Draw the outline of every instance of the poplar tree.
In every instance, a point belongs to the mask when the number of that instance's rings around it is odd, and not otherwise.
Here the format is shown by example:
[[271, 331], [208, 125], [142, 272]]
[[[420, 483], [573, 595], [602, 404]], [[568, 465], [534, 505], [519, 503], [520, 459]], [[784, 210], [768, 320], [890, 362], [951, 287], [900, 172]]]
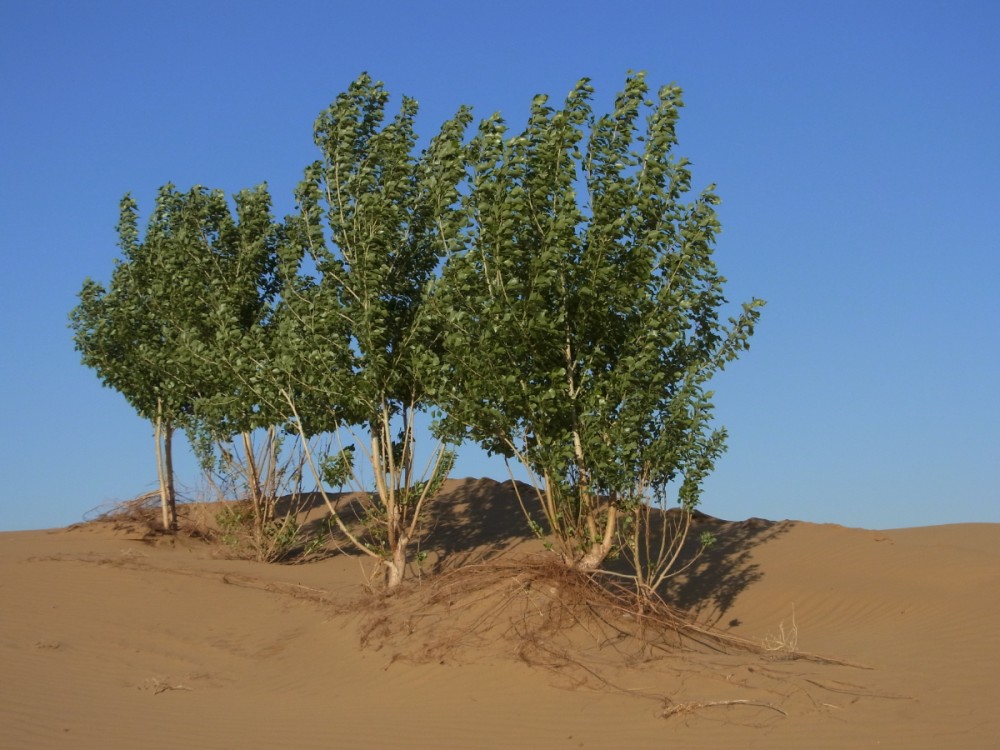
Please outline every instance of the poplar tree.
[[465, 233], [467, 249], [451, 258], [434, 293], [444, 329], [446, 376], [441, 385], [440, 402], [447, 415], [442, 430], [521, 463], [531, 474], [544, 523], [567, 564], [580, 570], [596, 570], [614, 551], [625, 551], [635, 564], [639, 586], [655, 587], [676, 559], [677, 538], [650, 550], [650, 524], [667, 517], [654, 512], [676, 502], [687, 516], [700, 500], [700, 484], [724, 449], [725, 431], [712, 425], [711, 377], [747, 348], [763, 302], [754, 298], [726, 323], [719, 317], [727, 301], [713, 255], [719, 225], [714, 185], [694, 194], [689, 161], [674, 154], [682, 91], [666, 85], [651, 100], [643, 74], [630, 74], [610, 114], [594, 115], [590, 82], [581, 80], [557, 110], [542, 95], [534, 97], [526, 130], [511, 137], [499, 114], [482, 122], [470, 145], [470, 185], [462, 200], [469, 224]]
[[[277, 362], [283, 391], [304, 443], [317, 433], [351, 436], [327, 456], [309, 456], [318, 478], [329, 484], [350, 486], [362, 492], [364, 533], [358, 531], [327, 501], [336, 524], [359, 550], [377, 560], [391, 589], [403, 580], [409, 547], [417, 534], [420, 512], [448, 474], [454, 455], [442, 442], [432, 446], [426, 462], [419, 465], [416, 453], [417, 415], [429, 405], [428, 384], [439, 379], [439, 336], [424, 303], [426, 291], [444, 257], [458, 247], [463, 219], [458, 203], [464, 172], [463, 134], [472, 116], [465, 107], [443, 125], [424, 151], [416, 153], [416, 100], [404, 97], [397, 113], [386, 122], [388, 95], [382, 84], [363, 74], [316, 119], [313, 137], [322, 157], [309, 166], [297, 192], [299, 212], [286, 221], [290, 245], [281, 262], [298, 268], [295, 281], [290, 282], [276, 314], [280, 342]], [[361, 466], [371, 469], [371, 485], [363, 480]]]
[[[164, 528], [176, 529], [176, 494], [174, 488], [172, 451], [174, 431], [179, 428], [221, 439], [275, 424], [278, 415], [263, 413], [252, 390], [245, 387], [253, 364], [247, 348], [261, 345], [265, 320], [273, 295], [277, 229], [269, 214], [270, 200], [265, 187], [237, 194], [235, 220], [223, 192], [197, 187], [182, 193], [167, 183], [158, 192], [145, 233], [139, 234], [137, 202], [127, 194], [121, 202], [118, 230], [122, 258], [116, 260], [108, 288], [89, 278], [83, 285], [78, 306], [71, 312], [70, 324], [84, 364], [95, 369], [103, 384], [120, 392], [142, 417], [153, 422]], [[253, 452], [248, 446], [245, 459], [251, 468], [251, 491], [261, 485], [253, 465]]]
[[282, 226], [271, 215], [271, 197], [265, 185], [235, 193], [231, 205], [223, 191], [196, 188], [183, 195], [174, 195], [176, 219], [175, 242], [161, 249], [161, 269], [173, 281], [167, 303], [160, 313], [162, 323], [177, 335], [176, 357], [184, 362], [191, 382], [198, 384], [192, 392], [192, 414], [186, 429], [208, 476], [221, 473], [226, 485], [245, 504], [231, 509], [258, 560], [270, 560], [286, 551], [276, 543], [276, 535], [292, 543], [297, 524], [294, 518], [276, 519], [277, 502], [289, 478], [281, 452], [281, 427], [287, 420], [286, 411], [273, 408], [276, 399], [260, 390], [269, 381], [261, 375], [273, 356], [273, 308], [281, 287], [277, 258], [284, 235]]
[[120, 392], [139, 415], [153, 423], [163, 527], [168, 530], [176, 530], [177, 520], [172, 448], [174, 432], [192, 412], [190, 375], [176, 356], [176, 339], [161, 315], [171, 280], [163, 275], [158, 256], [161, 249], [173, 240], [174, 197], [170, 186], [160, 190], [144, 241], [140, 241], [137, 204], [129, 194], [122, 199], [117, 230], [122, 257], [116, 260], [108, 288], [88, 277], [79, 294], [79, 303], [70, 314], [70, 325], [74, 332], [74, 342], [84, 364], [94, 369], [104, 385]]

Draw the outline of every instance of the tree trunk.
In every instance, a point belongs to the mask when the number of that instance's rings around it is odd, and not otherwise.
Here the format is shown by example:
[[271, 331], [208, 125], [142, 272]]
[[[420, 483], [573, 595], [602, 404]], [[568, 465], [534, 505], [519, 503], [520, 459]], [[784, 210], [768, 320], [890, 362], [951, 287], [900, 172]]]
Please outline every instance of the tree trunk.
[[176, 498], [172, 457], [172, 439], [174, 431], [172, 426], [168, 425], [163, 428], [164, 456], [164, 470], [166, 485], [166, 504], [164, 510], [164, 519], [165, 527], [170, 531], [177, 531]]
[[162, 521], [164, 529], [168, 531], [174, 531], [177, 527], [175, 494], [172, 461], [172, 441], [173, 427], [164, 424], [162, 417], [158, 411], [157, 417], [154, 424], [154, 439], [156, 447], [157, 466], [161, 503]]
[[[592, 543], [591, 547], [582, 557], [578, 558], [573, 566], [576, 570], [587, 571], [593, 571], [600, 567], [612, 549], [615, 533], [617, 529], [617, 509], [616, 505], [610, 505], [608, 509], [603, 538]], [[596, 527], [596, 523], [591, 514], [588, 518], [589, 525]]]
[[409, 539], [404, 536], [400, 536], [397, 541], [392, 550], [392, 561], [386, 561], [386, 587], [390, 590], [400, 585], [405, 575], [406, 553]]
[[577, 560], [573, 566], [574, 569], [586, 572], [597, 570], [607, 556], [609, 550], [605, 549], [602, 544], [596, 543], [584, 555]]
[[260, 494], [261, 496], [260, 475], [256, 462], [256, 458], [254, 451], [253, 441], [249, 432], [245, 431], [241, 433], [245, 459], [246, 473], [245, 471], [250, 499], [256, 514], [260, 512], [261, 507]]
[[278, 500], [278, 465], [276, 427], [272, 425], [267, 429], [267, 478], [264, 492], [267, 504], [265, 518], [265, 522], [270, 523], [275, 520], [276, 508]]
[[168, 497], [167, 485], [165, 477], [164, 461], [162, 447], [162, 421], [158, 413], [154, 423], [154, 440], [156, 451], [156, 461], [159, 489], [160, 493], [162, 522], [165, 530], [169, 528]]

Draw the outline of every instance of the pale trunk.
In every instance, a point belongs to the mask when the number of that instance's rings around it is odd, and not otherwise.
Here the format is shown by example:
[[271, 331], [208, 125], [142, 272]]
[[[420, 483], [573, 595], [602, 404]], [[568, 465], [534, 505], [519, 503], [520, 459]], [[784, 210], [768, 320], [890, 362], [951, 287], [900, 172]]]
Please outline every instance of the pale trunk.
[[158, 413], [154, 423], [154, 440], [156, 451], [156, 462], [159, 488], [161, 503], [161, 509], [162, 521], [164, 529], [169, 529], [170, 522], [168, 508], [169, 508], [167, 483], [165, 477], [164, 461], [161, 436], [163, 432], [162, 421]]
[[256, 459], [253, 445], [250, 433], [244, 431], [241, 435], [242, 439], [247, 470], [247, 478], [248, 488], [252, 502], [255, 508], [259, 508], [261, 491], [259, 470], [256, 464]]
[[[574, 566], [577, 570], [588, 571], [596, 570], [603, 562], [611, 551], [617, 526], [617, 508], [612, 504], [608, 509], [603, 538], [593, 542], [589, 550], [577, 560]], [[592, 522], [592, 516], [587, 519]]]
[[372, 422], [372, 462], [377, 492], [380, 497], [385, 514], [387, 539], [392, 560], [385, 560], [386, 572], [386, 587], [391, 590], [400, 584], [405, 574], [406, 550], [409, 542], [404, 530], [401, 510], [397, 503], [398, 499], [396, 491], [398, 477], [389, 436], [389, 428], [385, 421], [386, 412], [384, 408], [377, 421]]
[[156, 419], [154, 425], [154, 439], [156, 447], [157, 470], [159, 483], [163, 528], [168, 531], [177, 530], [175, 494], [172, 461], [172, 427], [163, 423], [161, 403], [158, 402]]
[[386, 574], [386, 585], [387, 589], [392, 589], [400, 585], [403, 579], [405, 573], [406, 557], [406, 552], [408, 544], [408, 539], [404, 536], [400, 536], [397, 541], [392, 550], [392, 560], [385, 563], [387, 571]]
[[245, 431], [241, 434], [245, 458], [247, 488], [250, 496], [251, 505], [255, 522], [255, 531], [260, 531], [269, 519], [262, 494], [260, 471], [256, 461], [252, 439], [249, 432]]

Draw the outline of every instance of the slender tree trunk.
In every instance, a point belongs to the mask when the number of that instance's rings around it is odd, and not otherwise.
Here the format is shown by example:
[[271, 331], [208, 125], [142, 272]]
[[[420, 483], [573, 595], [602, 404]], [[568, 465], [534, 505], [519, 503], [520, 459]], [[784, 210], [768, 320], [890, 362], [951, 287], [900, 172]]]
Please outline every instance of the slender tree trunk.
[[256, 459], [252, 439], [249, 432], [244, 431], [241, 435], [244, 450], [248, 476], [247, 478], [251, 497], [255, 502], [260, 493], [260, 481], [259, 470], [256, 464]]
[[383, 506], [387, 513], [393, 500], [391, 488], [386, 482], [386, 475], [391, 454], [391, 445], [386, 445], [388, 441], [382, 426], [380, 416], [376, 416], [371, 422], [371, 457], [376, 491]]
[[266, 511], [262, 503], [261, 493], [260, 472], [256, 462], [253, 443], [249, 432], [245, 431], [241, 434], [245, 459], [246, 477], [250, 499], [255, 521], [255, 532], [260, 530], [266, 520]]
[[163, 427], [161, 418], [158, 410], [156, 418], [154, 422], [154, 439], [156, 450], [156, 460], [159, 490], [160, 492], [162, 523], [165, 530], [170, 528], [169, 504], [168, 499], [169, 494], [165, 474], [164, 460], [162, 442]]
[[154, 425], [154, 439], [156, 447], [157, 469], [160, 490], [162, 521], [164, 529], [168, 531], [175, 531], [177, 527], [176, 506], [172, 457], [172, 442], [173, 428], [169, 425], [164, 423], [159, 408]]
[[264, 492], [266, 497], [267, 506], [265, 520], [268, 524], [274, 521], [278, 499], [278, 462], [276, 432], [275, 426], [271, 425], [267, 431], [267, 478]]
[[164, 475], [166, 487], [164, 514], [164, 526], [170, 531], [177, 531], [176, 498], [172, 457], [172, 441], [174, 428], [169, 424], [162, 427], [164, 451]]
[[387, 589], [392, 589], [400, 584], [405, 574], [405, 565], [407, 541], [402, 524], [401, 510], [397, 504], [396, 484], [398, 479], [392, 453], [392, 446], [388, 436], [388, 429], [384, 419], [385, 412], [381, 411], [371, 423], [372, 453], [372, 465], [376, 487], [385, 517], [387, 542], [391, 559], [385, 560]]

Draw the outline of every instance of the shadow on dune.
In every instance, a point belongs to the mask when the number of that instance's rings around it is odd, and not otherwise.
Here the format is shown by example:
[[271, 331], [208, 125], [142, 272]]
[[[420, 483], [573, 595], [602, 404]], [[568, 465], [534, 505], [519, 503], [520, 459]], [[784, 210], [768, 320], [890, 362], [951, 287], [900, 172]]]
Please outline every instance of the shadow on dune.
[[[764, 574], [752, 558], [753, 549], [790, 531], [796, 525], [791, 521], [775, 522], [757, 518], [736, 522], [724, 521], [696, 511], [691, 531], [675, 569], [691, 566], [666, 583], [661, 592], [668, 602], [712, 624], [717, 624], [744, 591], [762, 578]], [[517, 543], [535, 538], [526, 520], [511, 481], [501, 483], [491, 479], [451, 481], [438, 500], [428, 510], [423, 545], [439, 555], [436, 569], [463, 563], [501, 551]], [[519, 483], [518, 488], [526, 506], [536, 520], [541, 521], [532, 487]], [[700, 534], [709, 531], [716, 540], [712, 546], [698, 555]]]
[[[489, 557], [519, 542], [535, 537], [523, 514], [511, 481], [502, 482], [484, 478], [476, 479], [448, 480], [437, 497], [425, 506], [412, 552], [424, 551], [433, 554], [432, 567], [434, 571]], [[276, 511], [279, 517], [293, 511], [299, 513], [305, 535], [318, 534], [330, 518], [326, 503], [319, 492], [303, 494], [294, 500], [286, 496], [279, 503]], [[364, 508], [357, 494], [329, 492], [328, 496], [342, 519], [361, 534]], [[521, 484], [519, 488], [527, 507], [533, 511], [534, 491], [530, 486]], [[345, 544], [341, 552], [351, 555], [362, 554]]]
[[[665, 582], [660, 592], [669, 604], [691, 613], [703, 622], [716, 626], [743, 592], [764, 576], [752, 557], [753, 549], [790, 531], [796, 525], [790, 521], [776, 522], [755, 518], [737, 522], [721, 520], [696, 511], [688, 539], [673, 569], [684, 571]], [[437, 572], [490, 558], [519, 543], [536, 538], [523, 513], [513, 482], [481, 479], [448, 480], [437, 497], [425, 507], [414, 552], [428, 552], [427, 572]], [[298, 510], [308, 532], [318, 532], [330, 517], [320, 493], [310, 493], [299, 498]], [[355, 526], [362, 513], [362, 507], [356, 495], [348, 493], [330, 493], [330, 497], [342, 518]], [[520, 482], [517, 486], [526, 507], [537, 521], [541, 521], [533, 488]], [[708, 531], [716, 542], [698, 556], [699, 536]], [[278, 509], [279, 514], [292, 510], [286, 497]], [[609, 564], [620, 572], [627, 572], [623, 562]], [[353, 555], [359, 553], [346, 544], [341, 552]]]
[[[725, 521], [697, 512], [691, 532], [676, 568], [681, 569], [690, 563], [688, 568], [665, 584], [661, 593], [668, 602], [695, 615], [701, 620], [716, 626], [733, 604], [739, 595], [764, 576], [759, 565], [751, 561], [753, 549], [787, 533], [796, 525], [790, 521], [775, 522], [757, 518], [736, 522]], [[710, 532], [715, 540], [714, 544], [697, 556], [699, 535], [705, 531]]]
[[[424, 524], [424, 547], [437, 553], [436, 570], [492, 556], [515, 544], [535, 537], [523, 513], [512, 481], [499, 482], [488, 478], [479, 479], [451, 480], [446, 484], [441, 494], [427, 509]], [[517, 488], [527, 508], [532, 512], [536, 502], [533, 487], [519, 483]]]

